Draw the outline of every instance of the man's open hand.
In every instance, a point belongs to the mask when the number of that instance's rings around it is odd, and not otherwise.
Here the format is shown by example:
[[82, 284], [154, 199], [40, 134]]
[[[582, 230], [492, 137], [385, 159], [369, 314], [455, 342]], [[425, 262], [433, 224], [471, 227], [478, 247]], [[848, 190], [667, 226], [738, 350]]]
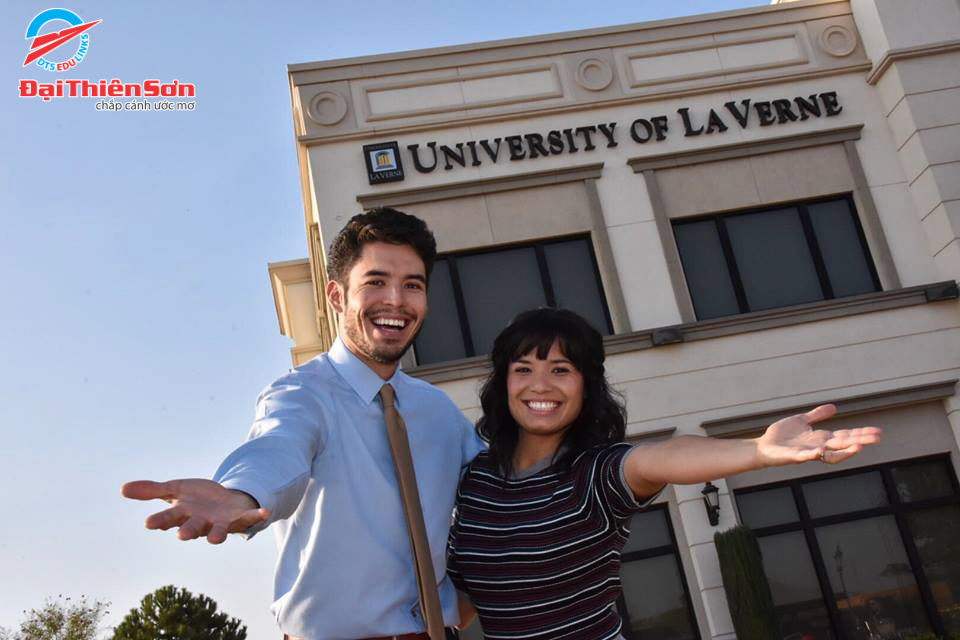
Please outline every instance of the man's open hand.
[[126, 483], [122, 488], [122, 495], [128, 498], [139, 500], [161, 499], [171, 503], [172, 507], [150, 515], [145, 522], [146, 529], [168, 529], [179, 526], [178, 539], [189, 540], [204, 536], [213, 544], [223, 543], [229, 533], [241, 532], [269, 518], [269, 511], [259, 507], [254, 499], [246, 493], [228, 489], [213, 481], [204, 479], [181, 479], [166, 482], [138, 481]]

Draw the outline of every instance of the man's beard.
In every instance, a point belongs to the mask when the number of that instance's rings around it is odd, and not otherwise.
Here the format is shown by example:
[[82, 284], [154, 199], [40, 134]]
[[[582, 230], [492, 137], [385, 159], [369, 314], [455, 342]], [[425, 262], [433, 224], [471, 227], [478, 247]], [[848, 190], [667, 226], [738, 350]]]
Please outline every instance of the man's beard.
[[372, 344], [360, 330], [357, 323], [348, 321], [344, 327], [345, 332], [350, 341], [360, 350], [363, 355], [380, 364], [393, 364], [399, 361], [412, 345], [419, 331], [410, 338], [405, 344], [396, 346], [380, 346]]

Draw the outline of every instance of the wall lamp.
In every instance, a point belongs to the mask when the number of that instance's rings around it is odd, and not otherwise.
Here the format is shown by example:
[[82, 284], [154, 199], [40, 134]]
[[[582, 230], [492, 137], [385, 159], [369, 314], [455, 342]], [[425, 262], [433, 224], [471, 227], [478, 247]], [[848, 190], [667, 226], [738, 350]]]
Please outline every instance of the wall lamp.
[[719, 502], [719, 489], [708, 480], [702, 490], [703, 500], [709, 522], [713, 526], [717, 526], [719, 522], [719, 515], [720, 511]]

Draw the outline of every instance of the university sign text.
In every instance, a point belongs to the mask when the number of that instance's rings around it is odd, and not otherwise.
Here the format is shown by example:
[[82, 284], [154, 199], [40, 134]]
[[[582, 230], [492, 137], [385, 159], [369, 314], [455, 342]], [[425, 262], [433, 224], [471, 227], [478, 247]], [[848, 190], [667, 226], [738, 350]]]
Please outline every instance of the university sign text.
[[[709, 136], [722, 133], [733, 127], [744, 129], [755, 124], [762, 127], [837, 115], [843, 110], [835, 91], [830, 91], [806, 96], [768, 101], [754, 101], [748, 98], [738, 101], [730, 101], [704, 112], [694, 113], [687, 107], [678, 108], [674, 116], [660, 115], [636, 118], [626, 127], [620, 127], [616, 121], [553, 130], [443, 144], [433, 141], [406, 145], [406, 152], [414, 168], [421, 173], [430, 173], [438, 169], [449, 171], [458, 167], [477, 166], [505, 159], [512, 161], [530, 160], [548, 156], [592, 151], [599, 147], [609, 148], [617, 147], [622, 137], [629, 137], [635, 144], [659, 143], [675, 132], [681, 132], [684, 137]], [[403, 172], [397, 142], [387, 142], [363, 147], [370, 184], [403, 180]], [[371, 162], [371, 150], [383, 154], [385, 149], [390, 151], [389, 163], [390, 171], [377, 172], [375, 163]]]

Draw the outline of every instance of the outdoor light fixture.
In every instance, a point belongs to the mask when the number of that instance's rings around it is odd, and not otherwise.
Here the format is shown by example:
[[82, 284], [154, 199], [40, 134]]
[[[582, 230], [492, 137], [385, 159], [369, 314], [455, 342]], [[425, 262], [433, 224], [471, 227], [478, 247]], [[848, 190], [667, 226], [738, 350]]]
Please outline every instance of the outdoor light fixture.
[[712, 526], [717, 526], [719, 522], [719, 488], [707, 481], [702, 491], [704, 504], [707, 514], [709, 522]]

